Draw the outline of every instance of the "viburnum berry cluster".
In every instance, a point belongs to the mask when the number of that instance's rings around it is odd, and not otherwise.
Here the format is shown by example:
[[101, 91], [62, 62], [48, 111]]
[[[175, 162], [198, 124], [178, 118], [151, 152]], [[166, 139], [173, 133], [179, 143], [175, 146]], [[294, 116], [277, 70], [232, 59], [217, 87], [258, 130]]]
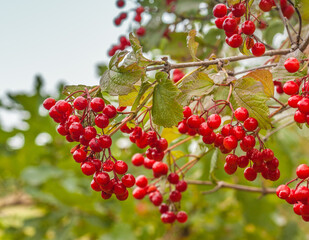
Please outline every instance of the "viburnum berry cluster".
[[[305, 164], [302, 164], [297, 167], [296, 172], [297, 177], [286, 184], [285, 185], [281, 185], [277, 188], [276, 193], [279, 198], [286, 200], [287, 203], [292, 204], [293, 204], [293, 209], [295, 213], [296, 214], [301, 216], [304, 221], [309, 222], [309, 190], [308, 186], [309, 182], [309, 166]], [[300, 180], [299, 182], [294, 189], [289, 187], [288, 185], [298, 180]], [[301, 184], [305, 183], [305, 185]]]
[[[247, 49], [251, 51], [254, 56], [262, 56], [265, 52], [265, 45], [254, 35], [256, 28], [255, 22], [257, 22], [260, 29], [265, 29], [266, 25], [264, 21], [253, 15], [250, 11], [246, 14], [248, 1], [241, 1], [234, 5], [229, 8], [224, 4], [221, 3], [216, 5], [213, 9], [213, 14], [215, 18], [215, 23], [218, 29], [224, 29], [226, 37], [226, 42], [230, 47], [234, 48], [238, 48], [245, 44]], [[288, 18], [292, 18], [291, 17], [295, 11], [293, 6], [287, 3], [287, 0], [282, 0], [280, 2], [283, 15]], [[274, 0], [261, 0], [259, 5], [261, 10], [267, 12], [271, 10], [273, 6], [276, 6]]]
[[[237, 121], [223, 125], [220, 131], [218, 131], [221, 124], [221, 117], [217, 114], [213, 114], [207, 117], [206, 120], [201, 116], [195, 115], [189, 107], [185, 107], [183, 112], [184, 116], [184, 120], [178, 123], [178, 128], [179, 132], [184, 134], [186, 133], [192, 136], [198, 134], [202, 136], [202, 139], [205, 144], [212, 144], [219, 149], [223, 154], [227, 154], [226, 161], [224, 167], [225, 172], [230, 175], [236, 172], [237, 168], [245, 168], [244, 172], [244, 176], [248, 181], [252, 181], [256, 179], [258, 172], [265, 178], [274, 181], [278, 180], [280, 176], [280, 172], [278, 168], [279, 164], [278, 159], [274, 157], [273, 151], [264, 147], [264, 144], [255, 131], [258, 127], [258, 123], [256, 119], [249, 116], [248, 110], [242, 107], [236, 109], [233, 114], [236, 120]], [[238, 143], [242, 151], [247, 154], [238, 157], [235, 153]], [[256, 138], [261, 146], [259, 150], [255, 148], [256, 142]]]
[[[59, 124], [56, 131], [61, 135], [65, 136], [68, 142], [80, 142], [71, 151], [74, 160], [79, 163], [82, 173], [88, 176], [93, 176], [91, 183], [91, 187], [94, 191], [101, 192], [102, 199], [109, 199], [114, 192], [118, 200], [124, 200], [128, 198], [128, 193], [127, 188], [132, 187], [135, 183], [135, 179], [133, 175], [127, 173], [128, 169], [128, 165], [124, 161], [115, 159], [112, 154], [110, 148], [112, 144], [112, 138], [108, 135], [104, 134], [104, 128], [108, 127], [111, 120], [117, 116], [117, 109], [112, 105], [105, 105], [104, 99], [97, 97], [91, 98], [87, 89], [84, 93], [74, 99], [60, 100], [56, 102], [53, 98], [48, 98], [43, 102], [43, 106], [49, 111], [49, 115], [55, 122]], [[94, 121], [96, 128], [92, 125], [91, 118], [94, 117]], [[97, 129], [101, 129], [102, 133], [98, 132]]]

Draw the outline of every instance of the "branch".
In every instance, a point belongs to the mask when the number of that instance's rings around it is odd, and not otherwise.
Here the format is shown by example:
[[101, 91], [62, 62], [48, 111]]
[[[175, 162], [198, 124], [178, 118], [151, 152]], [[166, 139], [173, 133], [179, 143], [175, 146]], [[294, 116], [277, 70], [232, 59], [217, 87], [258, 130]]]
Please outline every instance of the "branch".
[[[171, 69], [183, 68], [194, 67], [198, 67], [202, 66], [206, 67], [212, 65], [216, 65], [223, 62], [223, 63], [228, 62], [232, 62], [250, 59], [254, 58], [258, 58], [256, 56], [252, 55], [248, 56], [244, 55], [240, 55], [238, 56], [234, 56], [230, 57], [220, 58], [212, 60], [201, 61], [197, 62], [180, 63], [174, 64], [170, 64], [169, 67]], [[270, 50], [265, 52], [261, 57], [270, 56], [281, 55], [285, 55], [294, 51], [291, 49], [282, 49], [280, 50]], [[152, 67], [147, 68], [146, 71], [151, 71], [164, 69], [166, 67], [163, 65], [160, 66]], [[306, 46], [309, 44], [309, 34], [308, 37], [308, 42]]]
[[200, 185], [206, 185], [211, 186], [215, 185], [214, 189], [213, 189], [209, 191], [203, 192], [203, 194], [211, 193], [216, 191], [222, 188], [228, 188], [237, 190], [242, 191], [260, 193], [264, 194], [262, 195], [272, 194], [276, 193], [276, 189], [274, 188], [261, 188], [248, 186], [236, 184], [233, 184], [222, 181], [219, 181], [216, 183], [209, 181], [191, 180], [187, 180], [185, 181], [189, 184]]

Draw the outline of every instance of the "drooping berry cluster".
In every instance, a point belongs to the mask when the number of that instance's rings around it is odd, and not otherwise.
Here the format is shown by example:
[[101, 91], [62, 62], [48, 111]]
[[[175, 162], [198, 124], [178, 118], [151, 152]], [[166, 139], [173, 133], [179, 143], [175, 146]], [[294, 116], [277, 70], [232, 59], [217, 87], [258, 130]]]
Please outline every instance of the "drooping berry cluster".
[[[259, 29], [265, 29], [266, 25], [264, 21], [258, 19], [258, 17], [252, 15], [249, 9], [248, 17], [247, 15], [242, 21], [242, 17], [245, 16], [247, 9], [246, 5], [247, 1], [241, 1], [234, 5], [229, 8], [224, 4], [217, 4], [213, 9], [213, 14], [216, 18], [215, 23], [218, 29], [222, 29], [225, 31], [226, 37], [225, 41], [230, 47], [234, 48], [238, 48], [244, 43], [247, 49], [251, 51], [253, 55], [258, 56], [262, 56], [265, 52], [265, 45], [258, 40], [254, 35], [256, 28], [254, 21], [257, 21]], [[293, 15], [294, 11], [293, 6], [289, 5], [286, 0], [281, 0], [281, 6], [283, 15], [289, 18]], [[265, 12], [270, 11], [275, 4], [274, 0], [261, 0], [260, 5], [261, 10]], [[250, 20], [251, 16], [253, 20]]]
[[[97, 97], [91, 98], [87, 89], [84, 94], [87, 97], [81, 96], [67, 101], [63, 100], [56, 101], [51, 98], [45, 100], [43, 105], [49, 112], [50, 117], [59, 124], [57, 128], [58, 133], [66, 137], [67, 141], [72, 142], [80, 142], [71, 151], [74, 160], [79, 163], [83, 174], [88, 176], [93, 175], [91, 183], [91, 188], [96, 191], [101, 192], [102, 199], [109, 199], [114, 192], [118, 200], [125, 200], [128, 196], [127, 188], [131, 187], [135, 184], [135, 180], [134, 176], [130, 174], [126, 174], [128, 170], [128, 165], [123, 161], [115, 159], [111, 153], [110, 148], [112, 144], [112, 140], [110, 136], [104, 134], [104, 130], [109, 124], [110, 120], [116, 117], [117, 111], [113, 105], [105, 105], [104, 99]], [[96, 129], [101, 129], [103, 133], [99, 133]], [[94, 116], [94, 124], [90, 119]]]
[[[283, 16], [287, 18], [288, 19], [290, 19], [293, 15], [295, 11], [294, 7], [290, 4], [289, 4], [287, 0], [280, 0], [280, 5], [282, 12]], [[275, 2], [274, 1], [276, 0], [261, 0], [259, 4], [260, 9], [265, 12], [268, 12], [272, 10], [272, 8], [276, 6]]]
[[[293, 204], [293, 209], [296, 214], [302, 216], [303, 221], [309, 222], [309, 191], [308, 186], [309, 182], [309, 166], [305, 164], [302, 164], [297, 167], [296, 172], [297, 178], [291, 181], [285, 185], [281, 185], [277, 188], [276, 193], [279, 198], [284, 199], [290, 204]], [[293, 182], [298, 180], [299, 178], [300, 182], [296, 185], [295, 189], [290, 188], [288, 185]], [[306, 185], [301, 185], [302, 183], [306, 183]]]
[[[300, 123], [308, 123], [309, 125], [309, 87], [308, 78], [307, 76], [301, 79], [297, 79], [294, 81], [288, 81], [284, 84], [283, 89], [283, 90], [286, 94], [290, 96], [288, 100], [288, 105], [293, 108], [297, 109], [294, 115], [294, 118], [295, 122]], [[302, 84], [301, 92], [299, 92], [300, 88]]]
[[[225, 173], [231, 174], [235, 173], [238, 168], [245, 168], [244, 175], [247, 180], [252, 181], [256, 179], [257, 173], [261, 173], [264, 178], [274, 181], [278, 180], [280, 176], [280, 172], [278, 168], [279, 162], [277, 158], [275, 158], [272, 150], [268, 149], [263, 150], [264, 146], [258, 135], [254, 131], [258, 128], [258, 123], [256, 119], [249, 116], [247, 109], [240, 107], [234, 111], [234, 115], [237, 120], [235, 124], [227, 124], [222, 127], [220, 132], [214, 133], [221, 126], [221, 117], [217, 114], [210, 115], [206, 120], [200, 116], [192, 114], [192, 110], [188, 107], [185, 107], [183, 112], [184, 116], [184, 120], [178, 123], [178, 128], [179, 132], [184, 134], [186, 133], [192, 136], [198, 134], [202, 136], [202, 139], [205, 144], [212, 144], [216, 147], [219, 148], [222, 153], [227, 154], [233, 152], [226, 157], [226, 162], [224, 166]], [[246, 152], [246, 155], [240, 156], [239, 157], [234, 153], [238, 145], [238, 141], [242, 151]], [[256, 137], [260, 144], [260, 151], [255, 148], [256, 142]]]
[[[175, 206], [181, 199], [181, 192], [184, 192], [187, 188], [187, 183], [183, 180], [179, 180], [179, 176], [176, 172], [172, 172], [167, 176], [168, 172], [172, 169], [163, 161], [168, 145], [167, 140], [159, 136], [155, 131], [151, 130], [147, 131], [148, 132], [143, 131], [141, 127], [137, 126], [132, 129], [128, 128], [125, 124], [121, 129], [122, 132], [130, 134], [129, 138], [131, 142], [136, 144], [136, 146], [142, 149], [149, 147], [145, 152], [144, 155], [139, 153], [135, 154], [132, 158], [132, 164], [136, 166], [143, 166], [147, 169], [152, 169], [154, 179], [150, 182], [144, 175], [141, 175], [136, 178], [136, 187], [133, 192], [133, 197], [140, 200], [148, 195], [151, 202], [156, 206], [158, 206], [161, 214], [161, 219], [163, 223], [172, 223], [176, 220], [181, 223], [187, 222], [187, 214], [183, 211], [179, 211], [179, 206]], [[166, 181], [170, 187], [158, 189], [158, 178], [161, 181]], [[166, 203], [163, 203], [164, 199], [164, 193], [168, 193], [168, 199], [166, 199]]]

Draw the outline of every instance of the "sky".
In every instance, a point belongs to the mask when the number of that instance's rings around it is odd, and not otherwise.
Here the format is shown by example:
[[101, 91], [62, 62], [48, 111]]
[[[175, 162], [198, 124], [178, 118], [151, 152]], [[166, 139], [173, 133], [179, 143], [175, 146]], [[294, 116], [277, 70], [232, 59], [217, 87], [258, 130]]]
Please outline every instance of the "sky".
[[[90, 1], [79, 0], [0, 0], [0, 96], [4, 96], [7, 91], [31, 91], [33, 87], [34, 76], [40, 74], [45, 80], [46, 89], [50, 92], [55, 91], [57, 83], [62, 79], [68, 84], [83, 84], [94, 85], [98, 84], [99, 79], [97, 75], [95, 66], [99, 63], [108, 62], [107, 52], [111, 45], [117, 43], [119, 36], [127, 31], [128, 26], [125, 24], [119, 28], [113, 25], [113, 19], [123, 10], [116, 7], [115, 0], [92, 0]], [[128, 1], [126, 9], [130, 9], [130, 2]]]

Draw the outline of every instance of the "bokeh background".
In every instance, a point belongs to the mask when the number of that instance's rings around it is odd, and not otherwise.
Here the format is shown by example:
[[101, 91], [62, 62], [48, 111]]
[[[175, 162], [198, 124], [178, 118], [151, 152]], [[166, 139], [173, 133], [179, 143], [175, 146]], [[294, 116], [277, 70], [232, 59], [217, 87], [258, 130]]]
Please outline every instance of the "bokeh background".
[[[81, 84], [94, 85], [98, 84], [100, 72], [97, 66], [108, 61], [107, 52], [111, 45], [117, 42], [119, 36], [129, 29], [127, 22], [119, 28], [113, 26], [113, 19], [119, 12], [114, 1], [91, 0], [93, 1], [69, 0], [42, 1], [38, 0], [0, 0], [0, 193], [0, 239], [60, 239], [100, 239], [104, 240], [133, 239], [263, 239], [304, 240], [309, 238], [308, 225], [293, 213], [292, 207], [273, 195], [263, 196], [259, 194], [239, 192], [225, 189], [209, 195], [202, 195], [201, 191], [210, 190], [204, 186], [190, 186], [188, 191], [183, 195], [182, 208], [188, 212], [189, 218], [187, 224], [162, 225], [158, 210], [147, 201], [137, 201], [130, 197], [126, 202], [120, 202], [113, 198], [107, 201], [102, 200], [100, 195], [90, 189], [90, 178], [83, 175], [71, 156], [70, 149], [75, 145], [68, 143], [55, 132], [55, 125], [42, 107], [43, 100], [49, 95], [60, 99], [63, 84]], [[280, 162], [281, 178], [277, 183], [264, 182], [265, 187], [274, 187], [293, 178], [296, 166], [300, 163], [308, 163], [308, 130], [291, 126], [272, 137], [266, 145], [274, 150]], [[125, 137], [119, 133], [112, 150], [118, 159], [129, 160], [132, 155], [140, 150], [130, 144]], [[189, 173], [189, 179], [209, 180], [210, 156], [206, 156]], [[248, 185], [240, 172], [231, 178], [223, 172], [223, 158], [219, 163], [216, 174], [219, 179]], [[257, 180], [249, 185], [261, 186], [261, 181]], [[132, 172], [137, 174], [142, 172], [131, 166]], [[134, 5], [131, 1], [127, 1], [127, 9]], [[189, 145], [184, 145], [182, 151], [188, 151]]]

